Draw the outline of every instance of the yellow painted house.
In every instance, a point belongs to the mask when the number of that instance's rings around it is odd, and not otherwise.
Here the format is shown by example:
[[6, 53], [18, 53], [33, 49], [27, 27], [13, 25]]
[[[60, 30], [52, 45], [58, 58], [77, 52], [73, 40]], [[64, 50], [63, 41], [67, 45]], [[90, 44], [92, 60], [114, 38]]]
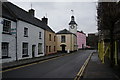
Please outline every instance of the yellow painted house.
[[60, 52], [72, 52], [77, 50], [77, 38], [76, 34], [72, 33], [66, 29], [62, 30], [56, 33], [57, 37], [57, 51]]
[[56, 43], [57, 45], [56, 41], [57, 43], [56, 38], [56, 34], [47, 24], [48, 18], [43, 17], [42, 20], [42, 22], [46, 24], [47, 26], [45, 28], [45, 32], [44, 30], [45, 34], [44, 32], [45, 36], [44, 35], [45, 39], [44, 38], [45, 42], [45, 55], [47, 55], [57, 53]]

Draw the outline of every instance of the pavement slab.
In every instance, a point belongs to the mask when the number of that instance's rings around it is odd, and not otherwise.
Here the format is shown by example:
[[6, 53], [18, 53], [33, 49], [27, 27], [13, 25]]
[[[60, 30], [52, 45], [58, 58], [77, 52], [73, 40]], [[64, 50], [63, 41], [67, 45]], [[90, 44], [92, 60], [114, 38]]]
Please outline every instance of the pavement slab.
[[102, 64], [99, 58], [98, 57], [98, 53], [96, 52], [97, 53], [93, 53], [93, 54], [90, 61], [89, 62], [85, 70], [82, 80], [120, 80], [120, 79], [117, 78], [119, 77], [115, 77], [118, 75], [115, 75], [115, 74], [111, 68], [109, 68], [111, 67], [105, 64]]

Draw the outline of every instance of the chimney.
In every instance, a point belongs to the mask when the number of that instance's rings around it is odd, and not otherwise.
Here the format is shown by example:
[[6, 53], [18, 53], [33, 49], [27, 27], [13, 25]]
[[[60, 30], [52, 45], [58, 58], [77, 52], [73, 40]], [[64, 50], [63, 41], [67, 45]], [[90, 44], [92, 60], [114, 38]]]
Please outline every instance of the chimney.
[[48, 24], [48, 18], [45, 18], [45, 15], [42, 19], [42, 21], [43, 23]]
[[30, 15], [34, 16], [35, 10], [34, 9], [30, 9], [29, 12]]

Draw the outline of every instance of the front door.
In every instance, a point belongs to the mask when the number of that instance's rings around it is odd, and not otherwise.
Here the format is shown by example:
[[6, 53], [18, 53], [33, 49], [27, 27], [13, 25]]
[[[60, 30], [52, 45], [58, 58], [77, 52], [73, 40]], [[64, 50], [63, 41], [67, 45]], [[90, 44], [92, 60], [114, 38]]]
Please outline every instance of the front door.
[[66, 45], [62, 45], [61, 48], [62, 46], [62, 52], [65, 52], [65, 49]]
[[32, 45], [32, 57], [35, 57], [35, 45]]

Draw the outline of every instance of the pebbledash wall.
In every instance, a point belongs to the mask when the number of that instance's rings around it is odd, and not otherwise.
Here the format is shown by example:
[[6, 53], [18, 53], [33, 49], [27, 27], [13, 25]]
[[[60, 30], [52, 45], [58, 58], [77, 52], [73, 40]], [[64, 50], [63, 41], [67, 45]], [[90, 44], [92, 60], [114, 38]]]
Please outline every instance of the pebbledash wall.
[[[18, 60], [22, 59], [31, 58], [32, 58], [32, 45], [33, 45], [37, 46], [35, 48], [35, 56], [34, 54], [35, 57], [44, 56], [44, 34], [44, 30], [39, 27], [33, 25], [20, 20], [17, 22], [17, 50]], [[27, 42], [28, 44], [28, 57], [22, 57], [22, 46], [23, 42]], [[42, 43], [42, 52], [43, 54], [38, 54], [38, 43]], [[28, 28], [28, 37], [24, 37], [24, 27], [27, 28]], [[41, 39], [39, 39], [39, 32], [41, 32]]]
[[16, 52], [16, 41], [15, 37], [16, 39], [16, 34], [12, 34], [12, 30], [15, 29], [16, 29], [16, 22], [13, 21], [8, 19], [3, 18], [1, 19], [11, 21], [11, 34], [4, 34], [2, 29], [2, 42], [7, 42], [9, 45], [8, 50], [9, 48], [8, 53], [8, 58], [4, 58], [2, 59], [2, 63], [9, 62], [16, 60], [16, 54], [15, 56]]
[[77, 41], [78, 49], [82, 49], [86, 47], [86, 34], [82, 32], [78, 31], [77, 32]]

